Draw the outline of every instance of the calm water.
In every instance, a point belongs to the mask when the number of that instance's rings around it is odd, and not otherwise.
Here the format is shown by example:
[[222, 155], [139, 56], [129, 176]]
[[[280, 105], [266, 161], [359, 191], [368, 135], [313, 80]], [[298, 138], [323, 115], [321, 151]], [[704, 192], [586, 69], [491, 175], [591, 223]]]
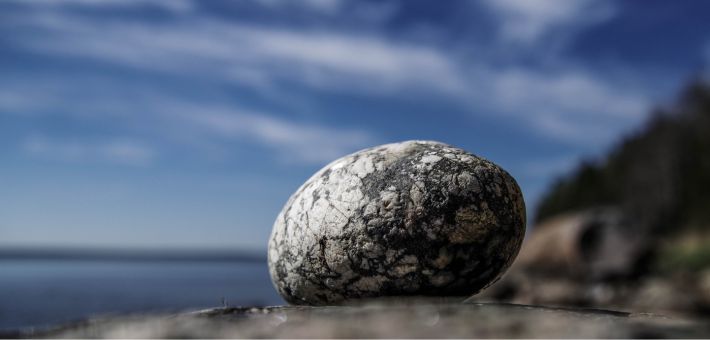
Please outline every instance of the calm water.
[[221, 306], [223, 297], [229, 305], [271, 305], [283, 303], [271, 284], [266, 264], [257, 262], [147, 262], [0, 260], [0, 329], [10, 329], [48, 326], [99, 314], [187, 310]]

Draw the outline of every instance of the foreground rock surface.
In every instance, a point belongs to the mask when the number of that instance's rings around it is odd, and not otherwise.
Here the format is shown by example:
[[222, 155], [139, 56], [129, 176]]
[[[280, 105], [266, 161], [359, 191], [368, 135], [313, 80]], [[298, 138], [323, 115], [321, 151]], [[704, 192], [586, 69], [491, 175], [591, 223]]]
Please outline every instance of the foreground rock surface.
[[173, 315], [135, 316], [96, 319], [42, 333], [23, 333], [28, 337], [71, 338], [315, 338], [467, 338], [475, 337], [488, 338], [606, 338], [610, 337], [633, 338], [644, 337], [661, 338], [710, 337], [710, 326], [706, 323], [685, 319], [677, 319], [659, 316], [598, 310], [552, 308], [535, 306], [503, 304], [472, 304], [448, 302], [428, 299], [413, 301], [379, 301], [347, 306], [329, 307], [309, 307], [223, 308]]
[[516, 182], [506, 171], [493, 163], [462, 150], [439, 142], [423, 141], [409, 141], [370, 148], [336, 160], [311, 177], [289, 200], [275, 222], [269, 245], [269, 265], [272, 278], [280, 294], [290, 303], [318, 305], [338, 303], [355, 298], [410, 295], [443, 296], [467, 296], [476, 293], [496, 280], [512, 262], [520, 249], [525, 230], [525, 208], [522, 195]]

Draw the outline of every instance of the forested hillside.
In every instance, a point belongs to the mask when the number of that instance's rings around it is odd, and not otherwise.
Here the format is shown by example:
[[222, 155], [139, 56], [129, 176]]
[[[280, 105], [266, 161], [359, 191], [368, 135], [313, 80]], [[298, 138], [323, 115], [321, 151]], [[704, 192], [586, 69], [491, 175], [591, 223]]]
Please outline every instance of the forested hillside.
[[599, 206], [618, 206], [629, 218], [629, 228], [637, 228], [647, 234], [666, 234], [677, 230], [710, 228], [710, 83], [696, 80], [686, 88], [673, 106], [667, 109], [657, 109], [643, 128], [625, 138], [603, 159], [597, 162], [584, 162], [571, 175], [559, 179], [542, 199], [536, 214], [536, 221], [564, 212]]

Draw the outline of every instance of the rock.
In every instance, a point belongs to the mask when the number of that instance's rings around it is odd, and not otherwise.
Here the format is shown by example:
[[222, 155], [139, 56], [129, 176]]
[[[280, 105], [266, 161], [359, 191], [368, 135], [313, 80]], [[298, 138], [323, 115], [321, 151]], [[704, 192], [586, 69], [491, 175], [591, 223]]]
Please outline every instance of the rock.
[[149, 315], [117, 316], [93, 319], [44, 331], [24, 331], [14, 335], [29, 338], [279, 338], [707, 338], [710, 334], [710, 325], [707, 321], [684, 317], [667, 317], [648, 314], [634, 314], [605, 310], [578, 309], [506, 304], [468, 304], [433, 301], [429, 298], [407, 301], [395, 301], [381, 300], [346, 306], [307, 307], [303, 306], [269, 307], [264, 308], [232, 307], [169, 315]]
[[645, 235], [635, 232], [618, 208], [605, 207], [591, 209], [559, 215], [545, 220], [533, 228], [521, 249], [518, 258], [502, 279], [485, 291], [473, 297], [469, 301], [487, 302], [491, 301], [524, 304], [608, 308], [623, 306], [629, 310], [661, 313], [710, 314], [710, 271], [706, 280], [701, 272], [664, 272], [649, 266], [658, 252], [653, 246], [669, 240], [654, 240]]
[[588, 281], [595, 281], [634, 277], [644, 274], [651, 255], [649, 239], [632, 230], [629, 222], [618, 209], [606, 207], [580, 211], [557, 216], [544, 220], [533, 228], [531, 233], [520, 251], [519, 261], [515, 261], [514, 270], [523, 269], [531, 275], [540, 275], [548, 277], [565, 277]]
[[279, 293], [290, 303], [319, 305], [337, 303], [356, 298], [411, 295], [434, 296], [469, 296], [490, 285], [505, 271], [517, 255], [524, 236], [526, 219], [523, 197], [515, 180], [504, 170], [491, 162], [446, 144], [427, 141], [408, 141], [371, 148], [338, 159], [315, 174], [294, 193], [277, 218], [269, 242], [269, 266], [272, 279]]

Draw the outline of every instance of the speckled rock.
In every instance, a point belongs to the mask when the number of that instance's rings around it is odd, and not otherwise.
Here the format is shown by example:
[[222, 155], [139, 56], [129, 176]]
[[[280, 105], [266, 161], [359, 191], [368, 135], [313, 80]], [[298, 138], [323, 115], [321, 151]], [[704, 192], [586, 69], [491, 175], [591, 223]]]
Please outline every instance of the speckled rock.
[[474, 294], [497, 280], [513, 261], [519, 251], [524, 235], [526, 218], [523, 198], [517, 183], [506, 171], [491, 162], [446, 144], [427, 141], [407, 141], [363, 150], [336, 160], [315, 174], [293, 194], [275, 221], [269, 244], [269, 267], [272, 279], [279, 293], [290, 303], [319, 305], [336, 303], [355, 298], [411, 295], [434, 296], [465, 296]]

